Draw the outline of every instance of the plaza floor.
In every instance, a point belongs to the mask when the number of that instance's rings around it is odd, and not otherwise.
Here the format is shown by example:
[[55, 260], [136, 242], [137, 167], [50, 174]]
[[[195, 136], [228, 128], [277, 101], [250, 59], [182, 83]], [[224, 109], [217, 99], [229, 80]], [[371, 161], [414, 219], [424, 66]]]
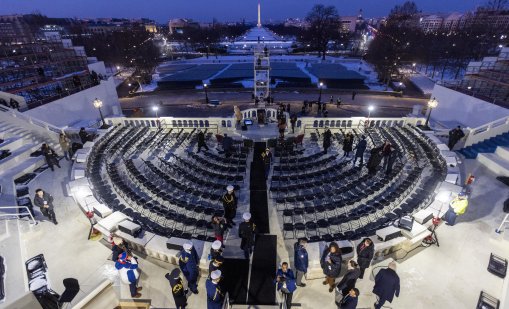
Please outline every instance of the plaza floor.
[[[398, 262], [398, 273], [401, 279], [401, 295], [384, 308], [418, 309], [423, 308], [475, 308], [481, 289], [501, 300], [507, 293], [508, 279], [501, 279], [486, 271], [490, 253], [509, 258], [509, 229], [505, 229], [501, 235], [494, 232], [503, 218], [502, 203], [507, 198], [508, 188], [496, 180], [493, 174], [473, 160], [465, 160], [463, 173], [473, 173], [477, 178], [467, 213], [459, 218], [455, 227], [441, 225], [437, 231], [441, 247], [434, 246], [414, 251], [405, 259]], [[90, 227], [88, 221], [70, 197], [65, 196], [65, 187], [70, 171], [68, 162], [63, 162], [62, 167], [54, 172], [47, 170], [30, 183], [30, 195], [34, 194], [35, 188], [41, 187], [54, 195], [58, 226], [44, 220], [34, 227], [23, 224], [22, 241], [26, 259], [41, 253], [45, 256], [49, 270], [51, 286], [56, 292], [63, 293], [62, 279], [69, 277], [77, 278], [81, 284], [81, 291], [77, 298], [82, 298], [104, 279], [108, 278], [114, 281], [116, 290], [122, 298], [129, 298], [126, 287], [120, 285], [117, 273], [109, 259], [111, 252], [101, 241], [86, 240]], [[164, 274], [176, 266], [140, 256], [142, 298], [151, 298], [154, 308], [175, 308]], [[333, 295], [323, 286], [321, 279], [307, 281], [309, 286], [296, 290], [293, 300], [303, 308], [335, 308]], [[367, 277], [356, 284], [361, 292], [358, 308], [373, 308], [374, 296], [371, 292], [374, 283], [372, 277]], [[189, 308], [205, 308], [206, 298], [204, 287], [205, 277], [199, 280], [199, 294], [189, 297]], [[278, 235], [278, 261], [287, 260], [290, 255], [276, 226], [271, 226], [271, 233]], [[389, 259], [376, 262], [369, 271], [376, 270], [377, 266], [388, 265]], [[37, 219], [44, 219], [37, 210]]]

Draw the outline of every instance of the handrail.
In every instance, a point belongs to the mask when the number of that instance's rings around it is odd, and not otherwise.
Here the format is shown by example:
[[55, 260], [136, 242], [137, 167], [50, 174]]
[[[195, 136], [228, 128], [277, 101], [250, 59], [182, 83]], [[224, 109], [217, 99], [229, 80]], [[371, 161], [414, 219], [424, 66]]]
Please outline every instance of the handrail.
[[507, 116], [488, 123], [478, 127], [474, 128], [466, 128], [466, 135], [464, 145], [464, 147], [467, 147], [495, 136], [509, 131], [509, 116]]
[[231, 308], [230, 299], [229, 301], [229, 296], [228, 292], [226, 292], [224, 301], [223, 302], [222, 309], [229, 309]]
[[[32, 221], [32, 224], [37, 225], [37, 223], [34, 218], [30, 210], [27, 206], [0, 206], [0, 210], [5, 209], [26, 209], [26, 210]], [[24, 214], [16, 213], [14, 214], [0, 214], [0, 217], [13, 216], [21, 217], [19, 216], [24, 215], [26, 214]], [[19, 219], [21, 218], [17, 218]]]

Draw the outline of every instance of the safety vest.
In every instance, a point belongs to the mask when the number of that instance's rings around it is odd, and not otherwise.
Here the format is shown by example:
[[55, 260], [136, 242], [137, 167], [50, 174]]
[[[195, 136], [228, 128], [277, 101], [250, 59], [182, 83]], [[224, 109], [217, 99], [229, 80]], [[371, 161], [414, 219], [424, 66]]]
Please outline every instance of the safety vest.
[[468, 206], [468, 201], [467, 199], [463, 199], [455, 198], [450, 204], [451, 206], [454, 210], [457, 215], [461, 215], [465, 213]]

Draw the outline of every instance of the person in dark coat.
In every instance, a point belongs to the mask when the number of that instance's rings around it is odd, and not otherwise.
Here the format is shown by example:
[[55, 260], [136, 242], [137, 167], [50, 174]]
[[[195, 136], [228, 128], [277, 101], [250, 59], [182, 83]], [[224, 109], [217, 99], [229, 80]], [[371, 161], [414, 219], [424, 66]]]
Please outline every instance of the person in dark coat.
[[264, 163], [265, 179], [268, 179], [268, 176], [270, 172], [270, 169], [272, 161], [272, 154], [270, 150], [270, 148], [266, 148], [266, 149], [261, 155], [263, 163]]
[[188, 282], [188, 287], [194, 294], [198, 294], [197, 283], [199, 271], [198, 267], [199, 263], [199, 258], [197, 253], [191, 241], [184, 243], [183, 248], [180, 252], [179, 261], [179, 265], [180, 269]]
[[452, 150], [457, 142], [462, 138], [465, 136], [464, 132], [462, 131], [460, 126], [457, 126], [459, 127], [452, 129], [453, 130], [449, 131], [449, 135], [448, 146], [450, 150]]
[[389, 159], [390, 156], [393, 150], [392, 144], [390, 142], [386, 140], [383, 146], [382, 147], [383, 165], [383, 169], [386, 169]]
[[344, 297], [348, 294], [351, 289], [355, 288], [356, 282], [359, 277], [360, 273], [360, 270], [357, 263], [353, 260], [348, 261], [348, 270], [336, 287], [336, 292], [342, 294], [342, 297]]
[[357, 308], [359, 292], [358, 288], [354, 288], [349, 291], [349, 292], [341, 301], [339, 305], [339, 309], [355, 309]]
[[186, 296], [187, 292], [184, 288], [183, 281], [181, 277], [181, 272], [178, 268], [174, 268], [171, 273], [166, 273], [165, 277], [169, 282], [172, 292], [176, 307], [176, 309], [185, 309], [187, 302], [187, 298]]
[[362, 168], [363, 165], [364, 153], [367, 147], [367, 145], [366, 136], [362, 134], [361, 139], [357, 144], [354, 149], [355, 150], [355, 154], [353, 162], [354, 167], [356, 163], [358, 158], [360, 158], [360, 167]]
[[221, 270], [222, 272], [222, 266], [224, 262], [224, 257], [222, 256], [218, 256], [216, 257], [210, 261], [209, 266], [209, 277], [211, 273], [216, 270]]
[[198, 148], [197, 152], [198, 154], [203, 146], [208, 152], [209, 149], [205, 141], [205, 136], [204, 132], [200, 130], [197, 137], [198, 137]]
[[53, 202], [54, 198], [48, 193], [44, 191], [41, 189], [36, 189], [36, 193], [33, 202], [34, 200], [34, 205], [38, 206], [40, 209], [41, 213], [56, 225], [58, 224], [54, 210]]
[[327, 153], [328, 149], [331, 145], [332, 141], [331, 143], [332, 134], [329, 128], [326, 128], [326, 129], [323, 135], [323, 143], [324, 153]]
[[239, 226], [239, 230], [238, 235], [241, 239], [241, 248], [244, 252], [245, 259], [249, 259], [252, 252], [255, 241], [255, 237], [257, 233], [257, 228], [254, 223], [250, 222], [251, 214], [247, 212], [243, 214], [244, 223], [243, 221]]
[[359, 244], [356, 249], [357, 255], [357, 263], [359, 264], [360, 274], [359, 278], [362, 280], [366, 269], [369, 268], [370, 265], [374, 255], [374, 245], [371, 239], [369, 238], [364, 238]]
[[85, 144], [89, 139], [89, 135], [86, 131], [84, 127], [81, 127], [79, 132], [78, 134], [81, 140], [82, 144]]
[[329, 246], [325, 248], [322, 254], [320, 262], [322, 270], [326, 277], [327, 278], [323, 281], [323, 285], [329, 285], [329, 291], [331, 294], [334, 289], [335, 283], [335, 279], [339, 277], [341, 270], [342, 257], [340, 249], [336, 242], [331, 242]]
[[304, 287], [307, 285], [303, 283], [302, 284], [302, 280], [306, 274], [309, 265], [308, 254], [306, 247], [307, 243], [307, 239], [303, 238], [294, 244], [294, 267], [296, 271], [296, 282], [297, 286]]
[[389, 263], [388, 268], [379, 271], [375, 278], [375, 285], [373, 289], [373, 293], [377, 296], [378, 300], [375, 304], [375, 309], [379, 309], [383, 306], [386, 301], [392, 302], [394, 295], [399, 298], [400, 288], [400, 281], [399, 277], [396, 272], [396, 264], [393, 260], [393, 262]]
[[238, 200], [235, 194], [234, 190], [234, 186], [230, 185], [227, 186], [227, 191], [222, 197], [222, 201], [224, 210], [224, 214], [227, 224], [227, 225], [230, 229], [236, 223], [232, 222], [236, 215]]
[[353, 140], [354, 138], [352, 133], [350, 132], [348, 133], [347, 133], [343, 141], [343, 146], [344, 156], [347, 157], [348, 157], [350, 152], [352, 151], [353, 145]]
[[220, 283], [222, 274], [220, 270], [215, 270], [206, 281], [207, 301], [207, 309], [222, 309], [225, 295], [225, 293], [222, 288]]
[[356, 95], [357, 95], [356, 91], [353, 91], [352, 94], [352, 101], [355, 100]]
[[218, 256], [222, 256], [223, 253], [222, 242], [218, 240], [217, 240], [213, 242], [211, 246], [209, 255], [209, 259], [212, 260], [218, 257]]
[[211, 224], [214, 231], [214, 235], [216, 240], [223, 242], [224, 238], [224, 232], [226, 231], [227, 227], [227, 223], [225, 219], [219, 216], [214, 216], [213, 215]]
[[222, 141], [222, 145], [224, 152], [225, 150], [225, 155], [227, 158], [231, 156], [232, 147], [233, 145], [233, 141], [231, 137], [230, 137], [226, 134], [225, 133]]
[[372, 175], [376, 174], [377, 169], [382, 160], [382, 153], [381, 155], [382, 145], [381, 147], [377, 147], [372, 149], [370, 152], [370, 157], [367, 163], [368, 172], [371, 176]]
[[59, 166], [58, 156], [54, 150], [51, 147], [44, 143], [43, 145], [42, 143], [41, 151], [43, 155], [45, 158], [47, 164], [53, 172], [54, 170], [53, 166], [55, 165], [59, 168], [61, 168], [60, 164]]
[[296, 114], [292, 114], [292, 115], [290, 119], [291, 126], [292, 132], [293, 135], [294, 133], [294, 131], [297, 120], [297, 118]]
[[386, 172], [385, 170], [386, 175], [389, 175], [392, 171], [393, 166], [396, 160], [399, 156], [399, 154], [397, 150], [393, 148], [390, 154], [389, 155], [387, 163]]
[[276, 275], [276, 280], [277, 290], [283, 294], [285, 303], [286, 303], [286, 308], [291, 309], [291, 305], [294, 292], [297, 288], [295, 277], [292, 270], [288, 266], [288, 262], [283, 262], [280, 269], [277, 270]]

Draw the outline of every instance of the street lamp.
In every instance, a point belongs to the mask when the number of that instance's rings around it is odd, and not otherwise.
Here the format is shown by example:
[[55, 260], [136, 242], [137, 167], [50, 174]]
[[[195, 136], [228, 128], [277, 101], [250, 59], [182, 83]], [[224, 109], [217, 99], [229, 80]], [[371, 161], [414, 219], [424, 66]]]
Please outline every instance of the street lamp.
[[103, 102], [100, 100], [96, 98], [93, 102], [94, 107], [99, 111], [102, 122], [103, 123], [102, 127], [106, 127], [106, 125], [101, 109], [102, 105], [103, 107]]
[[415, 74], [416, 70], [415, 72], [416, 63], [414, 63], [416, 62], [412, 63], [413, 71]]
[[431, 113], [433, 108], [436, 108], [438, 104], [438, 101], [433, 97], [428, 103], [427, 105], [429, 109], [427, 117], [425, 124], [425, 127], [428, 127], [428, 125]]
[[156, 117], [157, 119], [158, 117], [158, 113], [159, 107], [157, 106], [153, 106], [152, 109], [155, 113]]
[[321, 103], [322, 91], [324, 85], [323, 82], [320, 82], [319, 85], [319, 91], [318, 104], [320, 104]]
[[205, 92], [205, 96], [206, 102], [208, 105], [209, 101], [208, 92], [207, 90], [208, 86], [205, 82], [203, 85]]
[[368, 106], [368, 121], [369, 121], [371, 113], [375, 108], [373, 105], [369, 105], [371, 106]]

